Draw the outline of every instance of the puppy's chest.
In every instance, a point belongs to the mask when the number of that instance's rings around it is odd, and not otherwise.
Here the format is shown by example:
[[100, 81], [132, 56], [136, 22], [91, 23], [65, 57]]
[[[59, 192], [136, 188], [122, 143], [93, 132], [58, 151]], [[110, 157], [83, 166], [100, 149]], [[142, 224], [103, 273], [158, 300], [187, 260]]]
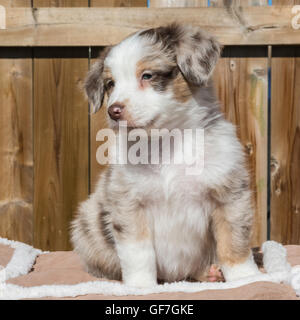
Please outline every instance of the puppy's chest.
[[[199, 244], [206, 234], [209, 224], [209, 213], [212, 209], [210, 201], [207, 201], [207, 195], [206, 191], [195, 178], [183, 175], [175, 171], [171, 171], [165, 170], [160, 176], [153, 180], [153, 185], [155, 185], [156, 192], [152, 194], [153, 198], [148, 203], [146, 214], [149, 216], [153, 233], [155, 249], [159, 273], [164, 274], [164, 273], [171, 274], [174, 272], [183, 278], [190, 272], [197, 263], [201, 255]], [[181, 263], [184, 259], [185, 263]]]
[[152, 176], [154, 180], [155, 178], [159, 184], [164, 192], [165, 197], [169, 198], [175, 195], [179, 195], [193, 197], [195, 196], [198, 197], [205, 192], [205, 188], [204, 184], [199, 176], [198, 177], [191, 175], [187, 175], [184, 167], [181, 168], [176, 166], [166, 166], [161, 168], [157, 177]]
[[206, 206], [205, 202], [209, 201], [208, 193], [208, 189], [202, 184], [200, 179], [198, 179], [193, 176], [189, 176], [184, 173], [184, 170], [178, 170], [171, 167], [167, 167], [161, 169], [158, 173], [150, 174], [146, 184], [140, 185], [140, 190], [143, 190], [146, 203], [151, 207], [155, 207], [159, 206], [161, 211], [166, 214], [169, 213], [175, 214], [180, 211], [182, 216], [186, 212], [195, 208], [199, 211]]

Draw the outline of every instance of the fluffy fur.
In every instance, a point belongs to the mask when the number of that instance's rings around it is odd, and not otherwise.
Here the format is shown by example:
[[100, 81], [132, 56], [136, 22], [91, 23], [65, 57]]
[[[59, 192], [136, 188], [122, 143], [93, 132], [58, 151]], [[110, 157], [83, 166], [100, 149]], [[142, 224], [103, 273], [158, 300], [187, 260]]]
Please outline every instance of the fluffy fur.
[[89, 199], [80, 205], [79, 212], [72, 224], [72, 240], [74, 247], [84, 262], [88, 271], [96, 276], [125, 281], [128, 285], [146, 287], [155, 284], [158, 279], [171, 282], [186, 279], [201, 280], [212, 263], [220, 264], [226, 279], [230, 280], [259, 273], [252, 258], [250, 246], [253, 212], [248, 172], [245, 168], [243, 148], [237, 138], [233, 125], [225, 120], [219, 109], [210, 78], [220, 53], [220, 46], [215, 39], [198, 28], [173, 24], [169, 26], [137, 32], [120, 43], [103, 51], [87, 77], [86, 91], [95, 112], [101, 107], [104, 95], [108, 97], [107, 107], [109, 113], [116, 108], [121, 112], [116, 119], [107, 118], [111, 128], [116, 128], [118, 120], [126, 120], [130, 128], [159, 129], [163, 128], [180, 130], [200, 128], [205, 130], [204, 151], [204, 169], [200, 175], [186, 175], [184, 167], [172, 164], [111, 166], [100, 177], [96, 190]]

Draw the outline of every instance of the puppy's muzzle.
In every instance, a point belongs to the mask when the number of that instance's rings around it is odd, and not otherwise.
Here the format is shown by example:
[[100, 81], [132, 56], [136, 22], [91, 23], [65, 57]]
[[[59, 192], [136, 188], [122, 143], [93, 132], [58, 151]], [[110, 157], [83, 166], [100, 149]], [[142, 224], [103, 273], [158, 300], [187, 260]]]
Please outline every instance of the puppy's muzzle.
[[114, 104], [112, 104], [108, 109], [108, 113], [111, 119], [115, 120], [116, 121], [120, 119], [124, 108], [124, 106], [120, 104], [116, 103]]

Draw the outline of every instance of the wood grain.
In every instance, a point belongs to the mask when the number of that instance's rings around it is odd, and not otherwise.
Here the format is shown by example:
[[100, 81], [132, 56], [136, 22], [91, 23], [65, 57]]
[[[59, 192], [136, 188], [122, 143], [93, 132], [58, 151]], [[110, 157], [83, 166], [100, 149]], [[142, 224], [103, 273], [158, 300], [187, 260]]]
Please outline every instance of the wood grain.
[[4, 6], [5, 7], [31, 7], [31, 0], [0, 0], [0, 5]]
[[[224, 112], [228, 120], [236, 125], [238, 135], [245, 149], [248, 159], [249, 169], [251, 176], [251, 185], [254, 192], [255, 216], [254, 231], [252, 241], [252, 246], [260, 246], [263, 242], [267, 240], [267, 223], [268, 167], [268, 58], [244, 57], [221, 58], [215, 73], [216, 84], [218, 95]], [[260, 1], [214, 1], [213, 6], [224, 6], [231, 7], [239, 5], [266, 5], [268, 1]], [[255, 49], [249, 48], [248, 56], [251, 56], [251, 50], [255, 56]], [[241, 53], [241, 50], [235, 49], [236, 53]]]
[[215, 6], [219, 7], [222, 6], [226, 7], [239, 6], [267, 6], [268, 4], [268, 0], [210, 0], [211, 6], [215, 7]]
[[[299, 182], [300, 162], [300, 94], [299, 90], [300, 82], [300, 50], [291, 48], [286, 52], [288, 57], [284, 57], [284, 52], [277, 54], [280, 49], [273, 48], [272, 66], [271, 111], [271, 182], [271, 239], [282, 242], [284, 244], [300, 244], [300, 186]], [[272, 0], [275, 5], [299, 5], [300, 1], [290, 0]]]
[[91, 0], [90, 2], [90, 6], [93, 7], [147, 7], [147, 0], [114, 0], [110, 1], [106, 0]]
[[[33, 149], [32, 128], [33, 124], [32, 119], [32, 50], [23, 48], [19, 49], [6, 49], [0, 50], [0, 111], [1, 115], [0, 120], [0, 157], [1, 161], [0, 172], [0, 237], [21, 241], [29, 244], [33, 244]], [[29, 1], [0, 1], [0, 5], [9, 6], [30, 5]]]
[[88, 7], [88, 1], [86, 0], [33, 0], [33, 6], [37, 8], [42, 7]]
[[272, 109], [271, 113], [272, 117], [271, 136], [271, 180], [272, 184], [271, 191], [271, 239], [287, 244], [300, 244], [300, 182], [299, 178], [300, 170], [300, 93], [299, 89], [300, 83], [300, 58], [272, 58]]
[[165, 7], [207, 7], [208, 1], [206, 0], [180, 0], [182, 1], [174, 0], [151, 0], [150, 3], [150, 7], [154, 8]]
[[267, 239], [267, 151], [268, 135], [267, 137], [268, 109], [267, 97], [268, 91], [268, 78], [267, 74], [268, 66], [268, 62], [266, 58], [222, 58], [219, 63], [215, 73], [217, 90], [226, 118], [237, 126], [237, 133], [244, 147], [249, 160], [249, 169], [251, 174], [252, 188], [254, 192], [255, 212], [255, 220], [252, 246], [258, 246]]
[[[81, 89], [84, 78], [88, 70], [88, 49], [79, 49], [83, 51], [79, 56], [77, 51], [71, 48], [58, 49], [36, 48], [34, 63], [34, 117], [35, 121], [34, 132], [34, 153], [35, 165], [34, 172], [35, 180], [34, 185], [35, 189], [34, 206], [34, 246], [46, 250], [70, 250], [69, 231], [70, 222], [80, 201], [86, 200], [88, 193], [88, 129], [88, 106]], [[82, 1], [72, 1], [73, 5], [83, 5]], [[50, 2], [42, 1], [43, 5], [53, 4]], [[33, 5], [40, 5], [40, 0]]]
[[293, 29], [291, 23], [293, 15], [290, 7], [274, 7], [267, 6], [255, 7], [232, 7], [231, 9], [214, 7], [206, 8], [74, 8], [42, 8], [31, 10], [24, 8], [7, 8], [7, 29], [0, 31], [0, 46], [100, 46], [118, 43], [128, 35], [143, 28], [158, 26], [176, 21], [200, 26], [215, 35], [223, 45], [235, 45], [300, 44], [300, 30]]
[[272, 5], [280, 6], [284, 6], [299, 5], [300, 3], [300, 1], [298, 0], [272, 0]]

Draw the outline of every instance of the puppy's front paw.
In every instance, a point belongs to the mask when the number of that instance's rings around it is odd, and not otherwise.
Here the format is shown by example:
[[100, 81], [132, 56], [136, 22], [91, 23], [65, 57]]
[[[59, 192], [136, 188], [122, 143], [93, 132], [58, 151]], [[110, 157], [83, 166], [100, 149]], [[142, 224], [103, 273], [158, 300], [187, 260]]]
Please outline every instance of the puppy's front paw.
[[139, 275], [136, 275], [129, 277], [128, 278], [124, 280], [124, 284], [128, 286], [140, 288], [149, 288], [154, 286], [157, 285], [157, 280], [154, 278], [150, 276], [143, 274]]
[[225, 279], [228, 283], [228, 281], [232, 281], [247, 277], [258, 275], [262, 274], [259, 270], [251, 254], [246, 261], [242, 263], [233, 265], [229, 265], [223, 264], [221, 268]]

